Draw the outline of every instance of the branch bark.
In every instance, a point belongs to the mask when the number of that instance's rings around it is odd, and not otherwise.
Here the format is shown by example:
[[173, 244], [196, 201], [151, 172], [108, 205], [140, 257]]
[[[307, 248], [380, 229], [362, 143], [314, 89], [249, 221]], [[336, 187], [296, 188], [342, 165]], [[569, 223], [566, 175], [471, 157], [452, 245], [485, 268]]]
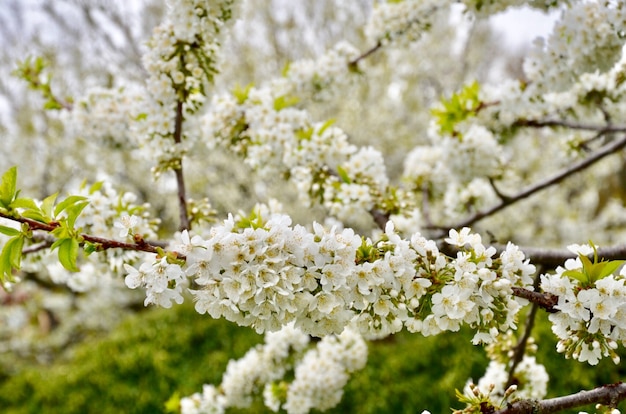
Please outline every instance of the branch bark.
[[[191, 228], [187, 208], [187, 201], [185, 183], [183, 171], [183, 162], [182, 155], [178, 166], [175, 170], [176, 179], [178, 191], [179, 215], [179, 230], [181, 231]], [[174, 140], [177, 145], [182, 142], [183, 107], [183, 103], [180, 98], [177, 102], [176, 116], [175, 121]]]
[[482, 219], [490, 216], [511, 205], [536, 193], [544, 189], [559, 183], [570, 176], [587, 168], [594, 164], [603, 158], [616, 152], [626, 147], [626, 136], [619, 138], [602, 147], [594, 154], [560, 171], [548, 178], [531, 185], [514, 195], [508, 196], [499, 203], [490, 208], [478, 212], [472, 216], [460, 222], [450, 226], [436, 226], [440, 230], [454, 228], [468, 227]]
[[581, 391], [575, 394], [540, 401], [524, 400], [509, 404], [507, 408], [495, 412], [494, 414], [542, 414], [555, 413], [566, 409], [583, 406], [591, 404], [600, 404], [611, 407], [615, 407], [618, 403], [626, 398], [626, 384], [620, 383], [605, 385], [591, 390]]

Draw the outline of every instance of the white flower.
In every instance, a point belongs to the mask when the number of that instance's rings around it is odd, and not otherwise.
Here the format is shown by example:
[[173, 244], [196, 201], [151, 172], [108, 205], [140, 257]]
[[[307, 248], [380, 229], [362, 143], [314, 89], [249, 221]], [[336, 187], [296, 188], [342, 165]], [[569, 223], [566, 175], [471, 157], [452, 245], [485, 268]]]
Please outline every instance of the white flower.
[[130, 235], [134, 235], [134, 228], [139, 224], [140, 218], [134, 215], [130, 216], [124, 213], [119, 219], [114, 222], [114, 227], [121, 229], [118, 236], [124, 238]]

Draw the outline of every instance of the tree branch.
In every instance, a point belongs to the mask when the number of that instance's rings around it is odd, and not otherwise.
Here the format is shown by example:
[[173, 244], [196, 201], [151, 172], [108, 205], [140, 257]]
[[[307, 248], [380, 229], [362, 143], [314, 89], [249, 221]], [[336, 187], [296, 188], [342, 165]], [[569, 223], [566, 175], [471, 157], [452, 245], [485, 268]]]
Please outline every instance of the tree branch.
[[[97, 245], [97, 250], [117, 249], [139, 251], [150, 253], [158, 254], [160, 249], [160, 244], [146, 241], [138, 235], [135, 236], [135, 243], [130, 243], [109, 239], [83, 233], [79, 236], [85, 241]], [[60, 226], [56, 223], [45, 223], [22, 217], [16, 217], [0, 212], [0, 217], [14, 221], [27, 224], [30, 230], [36, 231], [37, 230], [44, 231], [49, 233]], [[47, 246], [40, 247], [40, 243], [31, 247], [31, 252], [37, 249], [44, 248]], [[177, 258], [185, 260], [186, 256], [177, 252]], [[27, 248], [23, 250], [29, 250]]]
[[504, 409], [496, 411], [494, 414], [529, 414], [533, 413], [542, 414], [555, 413], [566, 409], [583, 406], [591, 404], [600, 404], [611, 407], [615, 407], [618, 403], [626, 398], [626, 384], [620, 383], [605, 385], [591, 390], [579, 392], [571, 395], [538, 401], [527, 400], [523, 400], [510, 404]]
[[374, 53], [382, 47], [382, 42], [378, 41], [375, 46], [364, 52], [356, 58], [349, 62], [348, 64], [351, 69], [356, 68], [359, 62], [364, 59], [368, 57]]
[[[507, 389], [515, 383], [515, 371], [520, 362], [523, 360], [528, 342], [535, 322], [537, 311], [539, 307], [538, 303], [533, 303], [526, 320], [524, 334], [519, 340], [514, 349], [514, 354], [511, 360], [511, 364], [509, 368], [507, 382], [504, 388]], [[541, 270], [535, 275], [534, 282], [534, 290], [538, 292], [540, 284], [540, 278]]]
[[515, 122], [515, 126], [539, 128], [548, 127], [560, 127], [577, 130], [596, 131], [606, 134], [607, 133], [620, 133], [626, 132], [626, 126], [622, 125], [599, 125], [580, 123], [563, 120], [554, 120], [548, 119], [546, 120], [522, 120]]
[[512, 287], [513, 295], [528, 300], [532, 303], [537, 305], [545, 310], [549, 313], [555, 313], [560, 310], [554, 308], [558, 302], [558, 297], [552, 294], [548, 293], [543, 293], [526, 289], [519, 287]]
[[559, 183], [568, 177], [589, 167], [605, 157], [620, 150], [626, 146], [626, 135], [621, 138], [613, 141], [602, 147], [594, 154], [556, 173], [553, 176], [529, 186], [518, 193], [501, 200], [499, 203], [492, 207], [478, 212], [472, 216], [462, 221], [451, 226], [437, 226], [436, 229], [444, 230], [444, 229], [468, 227], [482, 219], [492, 215], [507, 207], [544, 189]]
[[[179, 214], [179, 230], [181, 231], [191, 228], [187, 210], [187, 201], [183, 169], [182, 155], [178, 166], [175, 170], [178, 192]], [[181, 143], [182, 139], [183, 108], [183, 102], [180, 98], [177, 102], [176, 116], [175, 121], [174, 140], [177, 145]]]

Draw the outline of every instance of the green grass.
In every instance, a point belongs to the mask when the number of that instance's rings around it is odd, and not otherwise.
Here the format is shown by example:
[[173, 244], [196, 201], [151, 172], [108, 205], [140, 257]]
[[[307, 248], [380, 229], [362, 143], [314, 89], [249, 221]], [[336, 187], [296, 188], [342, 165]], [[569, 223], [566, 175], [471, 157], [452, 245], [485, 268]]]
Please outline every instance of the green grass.
[[[130, 317], [106, 338], [79, 345], [68, 360], [58, 362], [48, 367], [38, 367], [27, 369], [0, 384], [0, 411], [4, 413], [165, 413], [165, 402], [176, 392], [183, 396], [200, 391], [203, 383], [219, 383], [229, 358], [240, 358], [253, 345], [260, 342], [262, 338], [251, 331], [195, 313], [191, 306], [182, 306], [172, 310], [159, 309], [146, 311]], [[430, 338], [404, 333], [369, 344], [369, 360], [365, 369], [355, 374], [346, 388], [343, 401], [329, 413], [419, 413], [425, 408], [434, 414], [450, 412], [449, 407], [461, 408], [454, 396], [455, 388], [461, 389], [468, 378], [479, 379], [488, 363], [482, 348], [470, 345], [471, 332], [444, 334]], [[617, 382], [624, 377], [624, 368], [608, 360], [595, 367], [564, 359], [554, 351], [554, 339], [545, 320], [542, 314], [535, 335], [542, 346], [537, 357], [551, 373], [550, 396], [564, 395], [601, 384]], [[269, 412], [260, 403], [249, 409], [231, 411], [245, 413]]]

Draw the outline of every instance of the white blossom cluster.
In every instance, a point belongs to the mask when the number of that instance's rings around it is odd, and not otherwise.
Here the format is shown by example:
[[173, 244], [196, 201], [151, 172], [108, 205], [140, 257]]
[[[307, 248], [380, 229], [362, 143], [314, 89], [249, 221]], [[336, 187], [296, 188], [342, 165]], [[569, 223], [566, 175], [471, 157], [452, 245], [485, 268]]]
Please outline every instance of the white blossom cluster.
[[426, 0], [406, 0], [400, 1], [377, 3], [366, 28], [366, 32], [368, 36], [372, 41], [381, 43], [413, 41], [419, 39], [424, 32], [428, 31], [432, 23], [432, 17], [439, 9], [447, 9], [452, 2], [448, 1]]
[[[539, 400], [545, 397], [547, 393], [547, 386], [549, 378], [544, 366], [538, 363], [534, 356], [525, 356], [522, 360], [516, 367], [514, 373], [517, 386], [515, 396], [522, 399], [530, 399]], [[506, 389], [505, 389], [509, 376], [506, 364], [501, 362], [492, 360], [489, 364], [484, 375], [478, 382], [477, 387], [484, 395], [489, 395], [493, 402], [498, 401], [504, 397]], [[471, 391], [467, 386], [464, 391], [466, 395], [470, 395]]]
[[[76, 221], [76, 227], [81, 228], [83, 233], [92, 234], [97, 234], [101, 237], [112, 240], [129, 241], [135, 233], [147, 240], [156, 239], [156, 228], [159, 221], [150, 217], [147, 211], [150, 205], [136, 205], [137, 198], [135, 194], [128, 192], [119, 194], [108, 181], [102, 181], [91, 187], [84, 186], [75, 194], [85, 197], [89, 202]], [[102, 274], [118, 274], [123, 272], [123, 263], [133, 263], [140, 257], [139, 253], [131, 250], [109, 249], [104, 252], [87, 256], [79, 264], [80, 272], [71, 272], [62, 267], [55, 257], [56, 252], [49, 252], [46, 267], [50, 277], [54, 283], [67, 285], [72, 291], [83, 292], [97, 288], [103, 283], [100, 279]], [[42, 258], [35, 255], [32, 259], [34, 265], [37, 260]], [[125, 222], [129, 226], [124, 227], [121, 222]]]
[[361, 238], [350, 229], [327, 229], [314, 223], [312, 233], [300, 225], [292, 226], [289, 216], [275, 214], [251, 225], [230, 217], [220, 226], [213, 227], [207, 238], [182, 233], [179, 251], [186, 255], [186, 264], [182, 267], [163, 258], [154, 263], [144, 263], [138, 270], [127, 264], [127, 285], [132, 288], [144, 286], [148, 292], [146, 302], [169, 306], [172, 300], [179, 302], [186, 284], [182, 271], [200, 288], [191, 290], [199, 313], [208, 313], [215, 318], [223, 317], [244, 326], [252, 326], [259, 332], [276, 330], [290, 322], [310, 335], [321, 336], [341, 332], [352, 321], [366, 337], [383, 337], [399, 331], [404, 326], [410, 331], [429, 335], [458, 330], [464, 323], [478, 330], [472, 342], [490, 342], [501, 332], [515, 326], [515, 316], [525, 301], [512, 295], [512, 286], [530, 287], [534, 270], [518, 248], [511, 244], [497, 258], [495, 248], [483, 246], [479, 235], [473, 234], [466, 228], [459, 232], [451, 230], [448, 242], [461, 249], [454, 259], [440, 253], [435, 243], [415, 234], [409, 240], [401, 239], [390, 222], [379, 241]]
[[[552, 325], [552, 330], [559, 339], [557, 351], [577, 360], [595, 365], [604, 357], [610, 357], [617, 364], [621, 360], [615, 351], [619, 343], [626, 345], [626, 267], [617, 274], [612, 274], [598, 280], [584, 283], [563, 273], [570, 270], [577, 271], [584, 269], [580, 258], [566, 260], [564, 267], [558, 267], [555, 274], [546, 274], [541, 276], [541, 287], [544, 292], [558, 296], [558, 303], [554, 307], [560, 311], [549, 315]], [[588, 254], [592, 251], [590, 246], [571, 245], [570, 250], [577, 253]]]
[[[208, 384], [203, 387], [203, 392], [181, 399], [181, 413], [187, 414], [223, 413], [228, 407], [248, 408], [256, 396], [263, 395], [265, 405], [274, 412], [282, 409], [291, 414], [308, 413], [311, 409], [325, 410], [333, 407], [339, 403], [350, 374], [364, 367], [367, 357], [367, 348], [364, 340], [355, 330], [348, 328], [338, 335], [330, 335], [325, 337], [311, 349], [308, 335], [290, 325], [286, 325], [280, 331], [267, 333], [265, 337], [265, 343], [251, 350], [241, 359], [229, 362], [221, 384], [217, 387]], [[292, 376], [291, 384], [287, 381]]]
[[[148, 96], [136, 109], [135, 117], [138, 121], [135, 126], [135, 134], [146, 149], [147, 157], [158, 162], [157, 173], [166, 168], [176, 167], [183, 154], [188, 150], [189, 144], [171, 142], [175, 129], [177, 116], [191, 115], [201, 107], [205, 100], [205, 87], [218, 71], [218, 53], [221, 35], [226, 23], [232, 20], [234, 0], [223, 0], [212, 2], [200, 0], [172, 0], [169, 4], [167, 17], [163, 23], [154, 29], [153, 35], [148, 44], [148, 51], [143, 57], [143, 63], [148, 73], [147, 86]], [[178, 114], [178, 104], [183, 104], [182, 114]]]
[[221, 95], [214, 100], [213, 110], [204, 118], [204, 131], [207, 135], [209, 145], [222, 144], [243, 157], [246, 163], [268, 177], [283, 173], [296, 184], [301, 201], [307, 205], [316, 200], [327, 208], [331, 214], [341, 219], [346, 219], [357, 213], [366, 213], [382, 202], [382, 196], [389, 185], [382, 154], [372, 147], [358, 148], [348, 143], [345, 132], [329, 123], [314, 123], [309, 118], [307, 112], [290, 106], [284, 107], [292, 97], [286, 85], [278, 83], [269, 87], [248, 89], [243, 96]]
[[297, 96], [309, 96], [318, 99], [332, 97], [334, 89], [343, 84], [348, 83], [351, 77], [347, 76], [350, 68], [350, 63], [359, 57], [359, 51], [354, 46], [344, 41], [337, 44], [320, 56], [315, 59], [303, 59], [290, 63], [284, 76], [284, 79], [275, 81], [277, 83], [286, 83], [285, 87], [289, 88]]
[[73, 105], [72, 110], [63, 111], [62, 116], [68, 134], [73, 137], [79, 137], [85, 140], [94, 141], [109, 141], [113, 144], [126, 145], [132, 138], [130, 127], [132, 121], [131, 116], [139, 98], [138, 94], [127, 89], [110, 89], [98, 87], [89, 90], [78, 102]]
[[524, 68], [526, 75], [533, 83], [533, 88], [539, 88], [559, 91], [565, 89], [583, 73], [592, 73], [597, 70], [606, 71], [619, 59], [624, 41], [624, 35], [626, 28], [626, 9], [618, 2], [612, 5], [606, 2], [579, 2], [564, 10], [561, 19], [557, 21], [552, 33], [547, 40], [538, 39], [534, 49], [524, 63]]

